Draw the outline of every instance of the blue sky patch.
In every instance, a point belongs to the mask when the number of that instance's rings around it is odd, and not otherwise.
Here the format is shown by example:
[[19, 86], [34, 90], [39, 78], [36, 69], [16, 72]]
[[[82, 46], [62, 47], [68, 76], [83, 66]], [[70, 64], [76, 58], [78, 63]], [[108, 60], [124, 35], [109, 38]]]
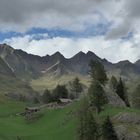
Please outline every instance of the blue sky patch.
[[48, 34], [48, 38], [59, 37], [76, 38], [86, 38], [92, 36], [101, 36], [106, 34], [110, 28], [111, 27], [111, 23], [105, 22], [101, 23], [100, 23], [96, 25], [92, 24], [94, 25], [87, 24], [84, 30], [80, 31], [71, 31], [58, 28], [49, 29], [39, 28], [33, 28], [26, 32], [27, 33], [11, 32], [0, 32], [0, 41], [4, 41], [5, 39], [9, 39], [13, 37], [21, 37], [27, 35], [34, 35], [33, 38], [33, 39], [37, 40], [44, 39], [43, 33], [44, 34]]

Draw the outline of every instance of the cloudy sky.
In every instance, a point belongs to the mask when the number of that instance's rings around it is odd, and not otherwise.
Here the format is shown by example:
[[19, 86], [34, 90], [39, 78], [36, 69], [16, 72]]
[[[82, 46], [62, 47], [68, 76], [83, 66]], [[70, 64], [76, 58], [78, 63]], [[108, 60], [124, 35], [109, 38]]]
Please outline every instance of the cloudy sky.
[[80, 51], [86, 52], [90, 50], [97, 54], [102, 58], [105, 58], [113, 62], [117, 62], [121, 60], [125, 60], [127, 59], [133, 62], [140, 58], [140, 0], [0, 0], [0, 43], [6, 43], [17, 49], [21, 49], [29, 53], [35, 54], [43, 56], [47, 54], [52, 54], [57, 51], [59, 51], [64, 54], [64, 56], [68, 58]]

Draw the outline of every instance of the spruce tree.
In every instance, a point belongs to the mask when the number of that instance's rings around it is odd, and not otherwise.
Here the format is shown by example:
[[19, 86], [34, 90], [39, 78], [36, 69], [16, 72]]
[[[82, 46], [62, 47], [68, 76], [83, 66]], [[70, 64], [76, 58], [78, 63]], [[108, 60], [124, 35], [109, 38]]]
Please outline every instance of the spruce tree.
[[130, 106], [127, 95], [126, 96], [127, 92], [126, 94], [126, 89], [125, 85], [122, 80], [121, 77], [116, 87], [116, 92], [120, 98], [124, 101], [127, 107], [131, 107]]
[[42, 99], [44, 103], [48, 103], [52, 102], [52, 96], [49, 90], [47, 88], [44, 92], [43, 96], [42, 94]]
[[116, 91], [116, 89], [118, 82], [115, 76], [112, 76], [110, 80], [110, 88], [114, 91]]
[[36, 104], [40, 103], [39, 99], [37, 98], [39, 97], [34, 97], [33, 103]]
[[103, 87], [98, 83], [100, 82], [95, 81], [90, 87], [88, 91], [88, 93], [90, 98], [90, 102], [91, 106], [95, 107], [97, 111], [97, 113], [100, 113], [102, 109], [102, 106], [106, 104], [108, 103], [106, 102], [108, 102], [106, 97], [105, 94]]
[[102, 134], [103, 140], [119, 140], [116, 133], [110, 120], [109, 115], [105, 120], [102, 126]]
[[88, 91], [88, 93], [90, 97], [90, 102], [92, 106], [96, 108], [98, 114], [99, 113], [100, 113], [102, 109], [102, 106], [106, 104], [107, 102], [107, 100], [103, 87], [106, 83], [108, 79], [107, 78], [107, 77], [104, 67], [100, 62], [94, 61], [91, 60], [90, 65], [90, 75], [92, 80], [91, 83], [90, 87]]
[[52, 95], [55, 101], [59, 101], [60, 98], [68, 98], [68, 91], [65, 85], [58, 85], [53, 91]]
[[134, 91], [132, 97], [132, 103], [135, 108], [140, 109], [140, 85], [138, 85]]
[[78, 140], [97, 140], [98, 138], [98, 126], [97, 122], [96, 122], [92, 112], [90, 109], [88, 101], [85, 97], [82, 102], [82, 104], [78, 113], [78, 132], [77, 130], [78, 134]]
[[72, 93], [74, 93], [73, 97], [74, 96], [76, 98], [78, 98], [80, 93], [82, 92], [83, 88], [82, 89], [82, 84], [80, 82], [79, 78], [76, 77], [73, 81], [74, 82], [70, 83]]
[[105, 85], [108, 79], [105, 71], [104, 67], [100, 62], [91, 60], [89, 66], [90, 64], [90, 69], [89, 73], [91, 77], [93, 83], [93, 81], [98, 81], [100, 84]]

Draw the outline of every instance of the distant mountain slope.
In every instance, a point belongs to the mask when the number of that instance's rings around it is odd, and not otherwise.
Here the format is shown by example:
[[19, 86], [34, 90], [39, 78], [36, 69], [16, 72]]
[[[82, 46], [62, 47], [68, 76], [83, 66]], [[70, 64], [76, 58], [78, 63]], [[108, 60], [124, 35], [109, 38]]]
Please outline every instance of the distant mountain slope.
[[13, 71], [10, 67], [10, 65], [9, 67], [1, 57], [0, 60], [0, 74], [6, 75], [9, 76], [14, 76], [14, 72]]
[[140, 73], [140, 66], [139, 66], [134, 63], [134, 64], [127, 60], [126, 61], [122, 61], [118, 63], [115, 65], [115, 69], [120, 69], [121, 71], [120, 70], [120, 75], [126, 76], [127, 77], [131, 77], [132, 78], [131, 74], [132, 75], [134, 76], [135, 75], [139, 75]]
[[35, 78], [39, 76], [41, 69], [42, 67], [43, 69], [43, 58], [42, 58], [38, 56], [28, 54], [25, 52], [21, 50], [15, 50], [9, 46], [5, 44], [1, 44], [3, 45], [0, 45], [0, 55], [3, 59], [11, 68], [14, 72], [16, 76], [17, 76], [23, 79]]
[[104, 59], [99, 58], [97, 55], [90, 51], [86, 53], [86, 54], [82, 52], [80, 52], [74, 56], [69, 60], [72, 66], [72, 68], [75, 72], [80, 73], [86, 75], [88, 74], [89, 68], [89, 63], [91, 60], [98, 61], [102, 63], [103, 63], [106, 68], [107, 69], [112, 66], [112, 63], [109, 62]]
[[140, 59], [136, 61], [135, 64], [135, 65], [139, 67], [140, 70]]
[[30, 86], [28, 86], [28, 84], [22, 81], [15, 76], [14, 72], [11, 68], [11, 67], [6, 64], [8, 63], [4, 63], [6, 62], [0, 57], [0, 95], [4, 95], [13, 94], [20, 95], [20, 94], [30, 97], [34, 97], [32, 96], [36, 94]]
[[71, 58], [70, 59], [66, 59], [60, 52], [56, 52], [55, 54], [51, 55], [47, 55], [43, 57], [42, 57], [35, 55], [29, 54], [21, 50], [17, 50], [5, 44], [1, 44], [0, 47], [0, 55], [3, 59], [9, 68], [15, 75], [16, 76], [25, 81], [26, 80], [31, 81], [29, 80], [36, 79], [40, 79], [41, 77], [49, 79], [50, 75], [55, 78], [60, 78], [61, 81], [61, 77], [67, 75], [71, 76], [75, 75], [79, 75], [87, 77], [89, 69], [89, 63], [91, 59], [95, 61], [100, 61], [104, 65], [108, 75], [116, 75], [117, 77], [121, 76], [126, 79], [134, 79], [140, 77], [140, 61], [135, 62], [137, 63], [132, 63], [127, 60], [126, 61], [122, 61], [118, 63], [114, 64], [110, 62], [105, 59], [102, 59], [92, 52], [90, 51], [86, 53], [80, 52]]

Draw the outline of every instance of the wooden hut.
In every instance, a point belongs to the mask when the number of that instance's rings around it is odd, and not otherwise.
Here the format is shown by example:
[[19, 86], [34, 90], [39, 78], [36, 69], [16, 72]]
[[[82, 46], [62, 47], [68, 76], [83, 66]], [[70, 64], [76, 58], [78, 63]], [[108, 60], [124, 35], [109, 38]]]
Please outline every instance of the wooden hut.
[[65, 98], [61, 98], [59, 99], [61, 104], [65, 105], [71, 103], [73, 101], [70, 99]]
[[26, 107], [25, 110], [25, 114], [32, 114], [37, 112], [41, 110], [40, 109], [39, 107]]

